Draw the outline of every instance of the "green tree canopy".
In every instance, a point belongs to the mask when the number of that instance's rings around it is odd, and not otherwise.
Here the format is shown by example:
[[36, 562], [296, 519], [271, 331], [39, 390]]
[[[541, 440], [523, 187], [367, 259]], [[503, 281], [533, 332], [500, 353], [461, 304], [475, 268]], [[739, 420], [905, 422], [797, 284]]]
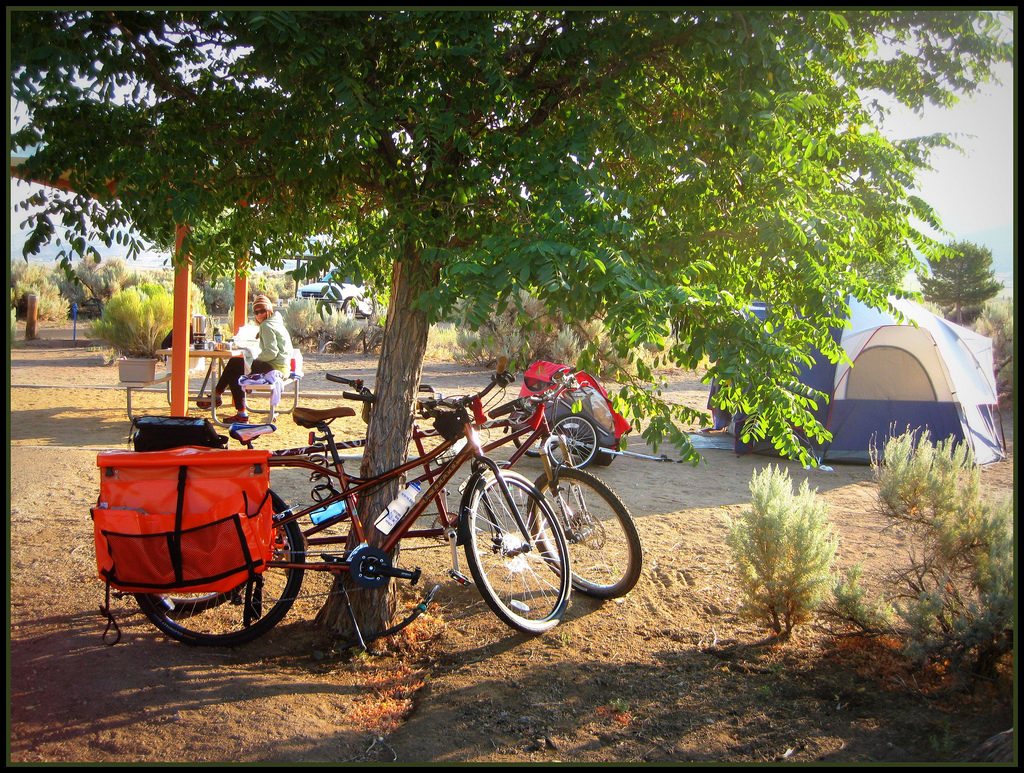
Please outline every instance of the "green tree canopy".
[[995, 279], [991, 249], [965, 241], [956, 241], [949, 244], [944, 254], [929, 257], [930, 276], [919, 276], [925, 299], [943, 308], [953, 321], [959, 324], [970, 323], [980, 315], [986, 301], [996, 296], [1003, 288], [1002, 283]]
[[[661, 362], [690, 368], [709, 360], [723, 407], [757, 416], [748, 426], [791, 454], [800, 452], [796, 431], [817, 432], [794, 372], [812, 346], [836, 353], [827, 330], [844, 316], [849, 295], [878, 306], [934, 246], [912, 226], [912, 217], [936, 226], [931, 208], [910, 193], [915, 173], [942, 137], [892, 143], [876, 129], [879, 94], [912, 106], [949, 104], [991, 76], [991, 66], [1013, 54], [993, 13], [951, 11], [686, 10], [677, 12], [500, 10], [496, 11], [328, 12], [19, 11], [11, 14], [12, 96], [27, 108], [29, 118], [13, 135], [15, 147], [39, 146], [25, 172], [39, 180], [70, 170], [77, 196], [40, 195], [30, 251], [64, 228], [78, 253], [91, 242], [123, 239], [129, 221], [147, 235], [168, 237], [175, 223], [208, 224], [185, 244], [200, 265], [228, 264], [244, 253], [272, 266], [299, 250], [316, 255], [308, 274], [341, 263], [355, 279], [390, 283], [391, 298], [363, 473], [394, 466], [406, 454], [428, 323], [464, 302], [472, 321], [514, 302], [523, 287], [570, 318], [600, 318], [621, 349], [641, 343], [661, 348]], [[627, 409], [650, 420], [645, 434], [686, 443], [676, 424], [697, 412], [660, 402], [642, 363]], [[772, 303], [766, 322], [743, 312], [757, 298]], [[667, 337], [671, 319], [683, 334], [677, 343]], [[86, 212], [99, 231], [89, 234]]]

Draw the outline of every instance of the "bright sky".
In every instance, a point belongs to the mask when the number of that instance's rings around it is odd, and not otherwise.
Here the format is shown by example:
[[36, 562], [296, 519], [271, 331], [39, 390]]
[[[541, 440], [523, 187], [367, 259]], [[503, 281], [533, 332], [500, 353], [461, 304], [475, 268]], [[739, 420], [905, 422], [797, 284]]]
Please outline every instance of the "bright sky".
[[933, 158], [934, 171], [919, 174], [919, 190], [920, 196], [937, 210], [945, 228], [958, 238], [975, 231], [1014, 226], [1014, 151], [1015, 147], [1014, 72], [1009, 64], [996, 69], [1002, 85], [986, 84], [972, 97], [963, 99], [951, 109], [926, 107], [922, 116], [915, 115], [908, 110], [895, 111], [887, 120], [883, 130], [891, 137], [900, 139], [942, 132], [952, 133], [965, 153], [944, 149], [935, 151]]

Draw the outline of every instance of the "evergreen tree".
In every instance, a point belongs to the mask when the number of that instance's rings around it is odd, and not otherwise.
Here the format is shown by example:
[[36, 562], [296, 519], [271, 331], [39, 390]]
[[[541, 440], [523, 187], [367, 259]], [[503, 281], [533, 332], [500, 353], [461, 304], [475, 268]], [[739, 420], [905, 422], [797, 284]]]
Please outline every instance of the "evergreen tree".
[[943, 308], [947, 317], [959, 324], [970, 323], [980, 315], [986, 301], [996, 296], [1003, 287], [995, 278], [991, 250], [966, 241], [949, 243], [947, 256], [928, 259], [932, 276], [920, 278], [925, 299]]

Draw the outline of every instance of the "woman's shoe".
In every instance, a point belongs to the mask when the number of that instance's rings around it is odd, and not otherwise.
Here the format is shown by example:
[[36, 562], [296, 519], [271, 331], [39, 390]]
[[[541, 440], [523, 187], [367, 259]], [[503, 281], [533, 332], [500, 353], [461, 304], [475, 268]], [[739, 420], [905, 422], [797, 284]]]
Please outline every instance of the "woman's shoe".
[[[208, 398], [197, 399], [196, 404], [199, 409], [209, 409], [211, 406], [211, 400], [212, 399]], [[216, 398], [216, 406], [221, 407], [223, 403], [221, 396], [218, 395]]]
[[237, 423], [246, 424], [249, 422], [249, 418], [247, 414], [235, 414], [235, 415], [222, 419], [222, 422], [226, 424], [232, 424]]

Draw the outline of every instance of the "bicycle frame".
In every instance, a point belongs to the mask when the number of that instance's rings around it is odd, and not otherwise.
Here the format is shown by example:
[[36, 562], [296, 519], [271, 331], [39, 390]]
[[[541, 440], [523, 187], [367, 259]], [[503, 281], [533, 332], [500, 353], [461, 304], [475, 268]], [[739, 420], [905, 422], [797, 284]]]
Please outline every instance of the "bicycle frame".
[[[363, 444], [359, 441], [336, 444], [329, 425], [334, 419], [354, 415], [350, 408], [308, 409], [293, 416], [299, 425], [313, 430], [307, 446], [274, 451], [267, 457], [267, 466], [311, 471], [313, 503], [289, 509], [274, 493], [274, 552], [260, 576], [252, 576], [229, 593], [136, 594], [143, 613], [165, 634], [185, 643], [233, 646], [254, 639], [278, 623], [301, 595], [304, 572], [327, 572], [331, 589], [322, 581], [313, 595], [349, 594], [350, 584], [365, 590], [384, 588], [394, 578], [417, 582], [422, 574], [419, 568], [405, 569], [393, 562], [400, 541], [414, 534], [445, 535], [453, 555], [449, 575], [462, 584], [474, 584], [491, 610], [511, 628], [536, 635], [558, 624], [567, 607], [572, 587], [569, 549], [561, 525], [539, 488], [521, 475], [503, 470], [498, 462], [486, 457], [476, 425], [484, 422], [481, 399], [495, 386], [511, 383], [501, 363], [489, 386], [475, 395], [421, 399], [417, 416], [431, 420], [440, 440], [434, 449], [371, 478], [347, 475], [338, 448]], [[396, 523], [385, 511], [379, 518], [365, 507], [368, 493], [400, 478], [430, 482]], [[468, 461], [472, 468], [456, 512], [447, 509], [445, 488]], [[298, 519], [342, 502], [351, 506], [304, 530]], [[428, 530], [414, 530], [414, 524], [436, 500], [441, 520]], [[246, 445], [273, 428], [262, 426], [232, 430], [232, 436]], [[471, 579], [459, 572], [458, 546], [464, 546]], [[437, 588], [432, 589], [403, 626], [422, 611]], [[344, 523], [344, 536], [324, 532], [325, 527]], [[361, 646], [367, 646], [354, 615], [350, 615]], [[336, 581], [343, 572], [350, 578], [343, 584]], [[310, 544], [327, 548], [309, 552]]]
[[[502, 446], [517, 439], [527, 438], [508, 460], [507, 465], [511, 467], [526, 454], [533, 443], [538, 442], [550, 434], [550, 427], [546, 418], [546, 407], [545, 403], [538, 403], [537, 410], [540, 415], [539, 419], [532, 418], [529, 422], [521, 424], [512, 422], [508, 419], [497, 419], [485, 422], [477, 426], [477, 430], [487, 430], [501, 428], [511, 428], [511, 432], [483, 446], [482, 450], [485, 455]], [[433, 437], [437, 434], [432, 431], [424, 431], [414, 428], [414, 441], [421, 457], [426, 453], [422, 442], [423, 438]], [[425, 476], [416, 480], [424, 480]]]
[[[432, 468], [431, 463], [453, 448], [457, 442], [445, 440], [428, 453], [423, 447], [422, 438], [438, 435], [435, 431], [425, 432], [414, 426], [414, 438], [420, 455], [400, 466], [369, 479], [347, 474], [344, 469], [344, 463], [336, 452], [337, 448], [329, 429], [325, 434], [333, 460], [333, 467], [312, 461], [308, 457], [310, 451], [320, 452], [323, 448], [313, 445], [272, 452], [268, 460], [269, 467], [304, 468], [338, 480], [339, 493], [300, 509], [290, 508], [283, 516], [276, 519], [278, 526], [295, 521], [317, 510], [343, 500], [347, 503], [347, 511], [303, 531], [309, 546], [338, 545], [348, 547], [351, 535], [320, 537], [313, 536], [341, 522], [348, 521], [357, 545], [367, 543], [367, 529], [358, 517], [354, 517], [360, 497], [371, 489], [422, 468], [424, 473], [408, 480], [418, 482], [428, 481], [429, 485], [410, 510], [387, 536], [379, 548], [387, 553], [391, 553], [403, 538], [451, 536], [459, 521], [459, 513], [452, 513], [448, 508], [444, 488], [468, 461], [486, 466], [495, 473], [504, 496], [509, 499], [509, 493], [498, 473], [499, 466], [485, 454], [500, 442], [483, 448], [476, 427], [467, 422], [463, 428], [466, 443], [454, 456], [439, 467]], [[412, 530], [414, 523], [432, 503], [436, 503], [441, 524], [438, 528]], [[301, 565], [275, 562], [274, 566], [332, 571], [348, 569], [343, 563], [327, 563], [321, 565], [305, 563]], [[513, 514], [524, 534], [529, 532], [517, 507], [513, 509]], [[526, 445], [517, 454], [525, 453]], [[544, 433], [537, 429], [538, 438]]]

